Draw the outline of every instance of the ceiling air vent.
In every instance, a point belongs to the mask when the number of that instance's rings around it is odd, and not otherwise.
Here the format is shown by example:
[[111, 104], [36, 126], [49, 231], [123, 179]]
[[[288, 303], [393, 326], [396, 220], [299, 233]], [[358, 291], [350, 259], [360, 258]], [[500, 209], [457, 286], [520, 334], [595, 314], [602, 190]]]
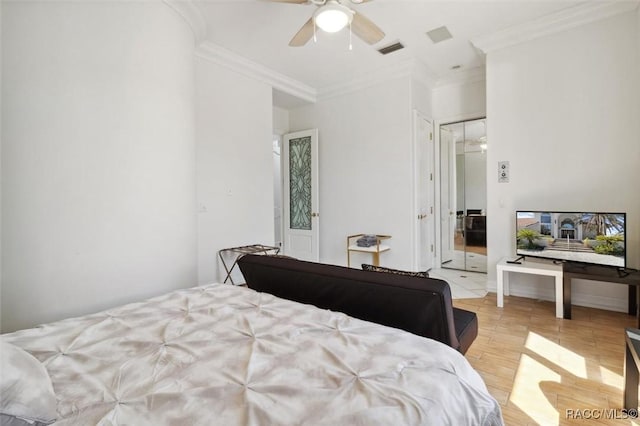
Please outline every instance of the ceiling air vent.
[[390, 45], [383, 47], [377, 50], [381, 53], [381, 54], [386, 55], [396, 51], [404, 48], [404, 46], [401, 42], [397, 42]]
[[443, 27], [436, 28], [426, 33], [427, 35], [432, 41], [435, 44], [452, 38], [452, 36], [446, 26], [441, 26]]

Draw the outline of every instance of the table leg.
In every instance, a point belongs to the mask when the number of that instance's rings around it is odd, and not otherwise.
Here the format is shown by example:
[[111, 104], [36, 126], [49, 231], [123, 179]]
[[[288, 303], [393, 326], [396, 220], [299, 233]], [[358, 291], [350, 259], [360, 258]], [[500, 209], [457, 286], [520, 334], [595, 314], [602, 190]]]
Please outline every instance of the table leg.
[[565, 276], [563, 279], [563, 297], [562, 295], [563, 301], [563, 319], [571, 319], [572, 315], [571, 308], [571, 278]]
[[375, 266], [379, 266], [379, 253], [377, 252], [373, 252], [373, 265]]
[[628, 285], [628, 311], [629, 315], [633, 315], [637, 314], [637, 299], [636, 292], [637, 294], [637, 289], [635, 285]]
[[638, 409], [638, 394], [639, 376], [638, 367], [635, 363], [633, 356], [629, 347], [629, 341], [625, 345], [624, 376], [624, 404], [623, 408], [628, 409]]
[[506, 270], [503, 279], [504, 277], [504, 295], [509, 296], [510, 294], [510, 276], [508, 272]]
[[640, 328], [640, 292], [636, 286], [633, 286], [635, 290], [636, 296], [636, 312], [637, 324], [637, 328]]
[[564, 304], [565, 304], [564, 295], [564, 291], [563, 287], [564, 285], [562, 275], [556, 275], [554, 278], [555, 289], [556, 293], [555, 297], [556, 307], [556, 318], [563, 318]]
[[502, 308], [504, 304], [504, 299], [503, 295], [504, 287], [504, 276], [506, 272], [500, 268], [498, 268], [497, 273], [497, 307], [498, 307]]

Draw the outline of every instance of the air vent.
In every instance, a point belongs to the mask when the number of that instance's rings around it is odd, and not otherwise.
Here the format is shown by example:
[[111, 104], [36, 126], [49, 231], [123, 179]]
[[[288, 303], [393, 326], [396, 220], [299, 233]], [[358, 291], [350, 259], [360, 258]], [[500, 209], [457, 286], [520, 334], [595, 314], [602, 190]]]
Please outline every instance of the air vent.
[[437, 28], [427, 32], [427, 36], [431, 39], [434, 44], [437, 43], [453, 38], [446, 26], [442, 26], [442, 27]]
[[404, 46], [401, 42], [397, 42], [390, 45], [383, 47], [377, 50], [381, 53], [381, 54], [386, 55], [396, 51], [404, 48]]

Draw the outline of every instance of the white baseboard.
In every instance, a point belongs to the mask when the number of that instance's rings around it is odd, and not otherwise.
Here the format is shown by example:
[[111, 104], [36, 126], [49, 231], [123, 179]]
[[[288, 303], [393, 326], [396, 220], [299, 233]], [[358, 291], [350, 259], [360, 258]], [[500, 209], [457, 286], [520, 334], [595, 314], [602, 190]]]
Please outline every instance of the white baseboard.
[[[627, 312], [628, 308], [628, 302], [626, 298], [610, 297], [598, 295], [594, 295], [578, 292], [574, 290], [572, 293], [571, 305], [621, 312]], [[519, 286], [516, 284], [511, 284], [510, 289], [510, 294], [516, 296], [530, 298], [555, 302], [555, 293], [553, 287], [545, 288], [538, 287], [534, 288], [528, 286]], [[495, 281], [487, 281], [487, 290], [493, 293], [497, 293], [497, 285]]]

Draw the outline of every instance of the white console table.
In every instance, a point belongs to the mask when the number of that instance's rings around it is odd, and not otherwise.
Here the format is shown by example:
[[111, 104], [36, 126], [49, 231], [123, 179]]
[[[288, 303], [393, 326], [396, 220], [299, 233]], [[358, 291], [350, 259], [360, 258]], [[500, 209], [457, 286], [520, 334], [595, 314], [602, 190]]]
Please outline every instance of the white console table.
[[508, 258], [502, 258], [497, 265], [497, 307], [503, 307], [504, 303], [504, 295], [509, 295], [510, 293], [508, 272], [516, 272], [518, 273], [551, 276], [555, 278], [555, 291], [556, 313], [556, 318], [563, 318], [563, 265], [540, 261], [540, 262], [529, 260], [521, 260], [521, 264], [507, 263]]

